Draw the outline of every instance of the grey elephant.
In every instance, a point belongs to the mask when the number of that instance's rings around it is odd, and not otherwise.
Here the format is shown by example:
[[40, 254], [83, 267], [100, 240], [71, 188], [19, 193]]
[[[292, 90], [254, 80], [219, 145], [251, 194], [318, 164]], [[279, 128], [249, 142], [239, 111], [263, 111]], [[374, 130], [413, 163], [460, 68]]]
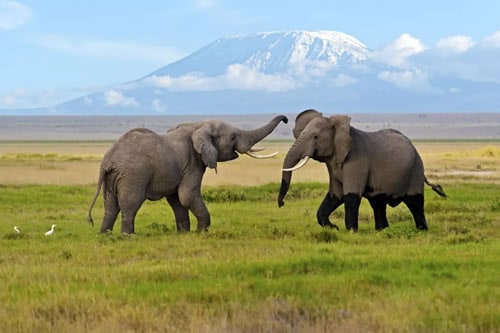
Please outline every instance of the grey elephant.
[[386, 214], [387, 204], [394, 207], [404, 201], [414, 218], [417, 229], [427, 231], [428, 227], [424, 213], [424, 182], [442, 197], [446, 196], [440, 185], [429, 183], [424, 173], [423, 163], [417, 151], [409, 139], [397, 130], [387, 129], [374, 132], [365, 132], [350, 126], [350, 117], [342, 115], [327, 117], [315, 110], [310, 109], [302, 112], [297, 116], [293, 134], [296, 140], [290, 148], [283, 163], [282, 180], [277, 204], [282, 208], [291, 180], [292, 172], [305, 165], [309, 158], [325, 163], [329, 176], [329, 190], [317, 211], [317, 222], [324, 227], [339, 228], [330, 222], [329, 215], [343, 203], [345, 207], [345, 225], [348, 230], [358, 231], [359, 206], [362, 197], [367, 198], [374, 212], [375, 227], [378, 231], [389, 226]]
[[189, 210], [193, 213], [198, 220], [197, 231], [207, 231], [210, 225], [210, 215], [201, 196], [201, 181], [207, 167], [217, 170], [217, 162], [229, 161], [238, 158], [239, 154], [246, 153], [253, 157], [264, 158], [274, 156], [274, 154], [265, 156], [255, 154], [258, 149], [252, 147], [267, 136], [282, 122], [287, 123], [287, 118], [281, 115], [275, 117], [267, 124], [257, 129], [247, 130], [236, 128], [222, 121], [210, 120], [192, 123], [181, 124], [161, 135], [144, 128], [133, 129], [124, 134], [106, 153], [101, 163], [97, 188], [88, 213], [88, 220], [93, 224], [91, 212], [102, 186], [104, 201], [104, 217], [100, 232], [106, 232], [112, 230], [118, 214], [121, 210], [122, 233], [134, 233], [134, 221], [137, 212], [145, 200], [158, 200], [165, 197], [173, 210], [178, 231], [190, 231]]

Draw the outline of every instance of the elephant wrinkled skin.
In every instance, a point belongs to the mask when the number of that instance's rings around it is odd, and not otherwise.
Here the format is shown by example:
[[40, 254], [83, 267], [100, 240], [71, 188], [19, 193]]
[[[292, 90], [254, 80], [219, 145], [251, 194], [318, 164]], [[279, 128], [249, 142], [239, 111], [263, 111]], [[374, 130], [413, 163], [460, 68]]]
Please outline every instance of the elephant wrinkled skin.
[[389, 226], [386, 215], [386, 204], [395, 207], [403, 201], [412, 213], [417, 229], [424, 230], [429, 229], [424, 214], [424, 182], [442, 197], [446, 196], [440, 185], [430, 184], [424, 174], [424, 167], [421, 158], [410, 140], [397, 130], [387, 129], [374, 132], [365, 132], [350, 126], [350, 117], [341, 115], [326, 117], [318, 111], [310, 109], [304, 111], [297, 116], [293, 133], [296, 140], [287, 153], [283, 165], [281, 186], [278, 198], [278, 206], [283, 206], [285, 197], [290, 185], [292, 172], [303, 166], [310, 157], [325, 164], [329, 174], [329, 189], [317, 212], [317, 221], [321, 226], [339, 228], [329, 221], [330, 214], [341, 205], [345, 205], [345, 225], [348, 230], [357, 231], [359, 206], [362, 197], [367, 198], [374, 212], [375, 227], [378, 231]]
[[207, 231], [210, 225], [210, 215], [201, 196], [201, 181], [207, 166], [216, 170], [218, 162], [236, 159], [239, 153], [246, 153], [255, 157], [253, 146], [271, 133], [281, 121], [287, 124], [287, 118], [281, 115], [274, 117], [268, 124], [253, 130], [241, 130], [221, 121], [215, 120], [181, 124], [164, 134], [159, 134], [144, 128], [133, 129], [124, 134], [106, 153], [100, 167], [99, 178], [96, 191], [88, 213], [88, 220], [93, 224], [91, 212], [102, 186], [104, 201], [104, 217], [100, 232], [106, 232], [112, 230], [118, 214], [121, 210], [122, 233], [134, 233], [134, 221], [137, 212], [145, 200], [158, 200], [165, 197], [173, 210], [178, 231], [190, 231], [189, 210], [193, 213], [198, 220], [197, 231]]

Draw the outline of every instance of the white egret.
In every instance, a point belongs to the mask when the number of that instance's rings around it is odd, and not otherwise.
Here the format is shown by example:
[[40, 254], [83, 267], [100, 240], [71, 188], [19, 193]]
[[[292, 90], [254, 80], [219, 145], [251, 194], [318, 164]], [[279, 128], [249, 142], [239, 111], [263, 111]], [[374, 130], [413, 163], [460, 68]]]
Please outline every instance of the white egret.
[[13, 227], [13, 228], [15, 232], [19, 234], [20, 232], [19, 228], [16, 226]]
[[54, 228], [57, 226], [54, 224], [52, 224], [51, 229], [49, 231], [45, 232], [45, 234], [46, 236], [51, 235], [53, 234], [54, 230]]

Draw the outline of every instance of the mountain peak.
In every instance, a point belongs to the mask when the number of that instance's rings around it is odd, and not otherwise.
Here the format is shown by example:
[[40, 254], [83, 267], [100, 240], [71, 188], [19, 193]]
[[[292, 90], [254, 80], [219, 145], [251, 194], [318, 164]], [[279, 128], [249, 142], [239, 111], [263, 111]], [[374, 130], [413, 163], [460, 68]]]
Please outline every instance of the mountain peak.
[[365, 45], [356, 38], [343, 32], [323, 30], [312, 31], [304, 30], [290, 30], [288, 31], [283, 31], [263, 32], [247, 35], [239, 35], [232, 37], [224, 37], [227, 38], [266, 38], [270, 36], [276, 35], [280, 35], [284, 37], [290, 37], [294, 38], [298, 40], [309, 41], [313, 41], [314, 39], [318, 39], [330, 42], [339, 45], [344, 44], [362, 48], [367, 49]]
[[367, 59], [368, 49], [364, 44], [354, 37], [344, 33], [335, 31], [309, 31], [293, 30], [288, 31], [264, 32], [246, 35], [239, 35], [220, 38], [189, 56], [157, 70], [150, 75], [163, 76], [178, 76], [188, 74], [189, 71], [203, 73], [209, 76], [220, 75], [224, 73], [229, 65], [242, 64], [253, 70], [259, 71], [267, 74], [284, 73], [299, 73], [311, 68], [321, 68], [326, 71], [339, 65], [356, 63]]

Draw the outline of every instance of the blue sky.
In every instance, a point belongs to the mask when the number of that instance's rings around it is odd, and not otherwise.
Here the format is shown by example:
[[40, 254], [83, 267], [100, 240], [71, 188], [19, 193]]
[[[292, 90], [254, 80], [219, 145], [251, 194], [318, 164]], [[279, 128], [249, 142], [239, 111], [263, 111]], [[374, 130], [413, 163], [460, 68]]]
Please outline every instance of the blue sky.
[[387, 0], [369, 1], [352, 0], [348, 1], [264, 1], [260, 0], [246, 1], [211, 0], [161, 1], [43, 0], [0, 0], [0, 108], [47, 106], [102, 89], [114, 84], [136, 79], [185, 56], [221, 37], [259, 32], [289, 30], [336, 30], [352, 35], [373, 50], [390, 50], [395, 44], [410, 43], [413, 49], [452, 45], [454, 49], [466, 49], [484, 42], [500, 48], [500, 2], [488, 0], [464, 1], [391, 1]]

